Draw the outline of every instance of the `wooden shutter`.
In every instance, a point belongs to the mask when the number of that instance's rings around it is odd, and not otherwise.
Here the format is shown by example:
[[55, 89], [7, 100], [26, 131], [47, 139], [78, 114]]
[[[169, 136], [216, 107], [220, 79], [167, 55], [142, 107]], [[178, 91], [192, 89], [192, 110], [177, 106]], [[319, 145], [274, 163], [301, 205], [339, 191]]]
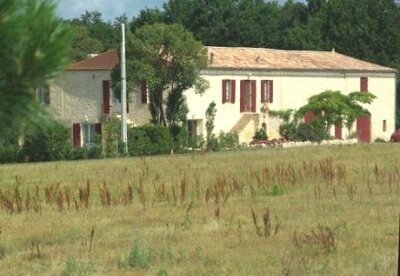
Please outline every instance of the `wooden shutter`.
[[222, 80], [222, 102], [223, 104], [226, 103], [226, 94], [225, 90], [226, 88], [227, 80]]
[[269, 103], [273, 103], [273, 80], [269, 80], [268, 82], [269, 88], [269, 96], [268, 94]]
[[235, 98], [236, 88], [235, 90], [236, 86], [236, 82], [235, 80], [231, 80], [231, 103], [235, 103]]
[[363, 92], [368, 92], [368, 77], [361, 77], [360, 80], [360, 91]]
[[251, 112], [256, 112], [256, 81], [254, 80], [252, 80], [250, 84], [251, 84]]
[[245, 80], [241, 80], [240, 83], [240, 112], [245, 112], [246, 92], [246, 82]]
[[141, 81], [141, 101], [143, 104], [147, 104], [148, 103], [147, 86], [147, 82], [145, 81]]
[[79, 147], [81, 144], [81, 129], [80, 124], [74, 123], [73, 126], [73, 148]]
[[266, 101], [265, 96], [265, 92], [264, 94], [266, 83], [268, 81], [262, 80], [261, 81], [261, 103], [267, 102]]
[[110, 112], [110, 81], [106, 80], [103, 80], [103, 111], [105, 114], [109, 114]]
[[95, 133], [99, 135], [101, 135], [102, 131], [102, 127], [101, 123], [96, 123], [95, 126]]

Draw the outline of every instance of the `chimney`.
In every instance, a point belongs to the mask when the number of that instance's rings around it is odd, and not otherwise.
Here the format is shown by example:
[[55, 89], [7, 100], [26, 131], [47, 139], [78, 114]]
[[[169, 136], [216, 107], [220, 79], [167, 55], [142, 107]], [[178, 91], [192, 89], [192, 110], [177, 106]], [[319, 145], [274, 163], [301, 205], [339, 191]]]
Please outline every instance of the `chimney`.
[[89, 59], [97, 56], [99, 54], [91, 53], [87, 55], [87, 59]]
[[210, 64], [213, 64], [214, 60], [214, 53], [211, 53], [210, 55], [210, 59], [209, 60]]

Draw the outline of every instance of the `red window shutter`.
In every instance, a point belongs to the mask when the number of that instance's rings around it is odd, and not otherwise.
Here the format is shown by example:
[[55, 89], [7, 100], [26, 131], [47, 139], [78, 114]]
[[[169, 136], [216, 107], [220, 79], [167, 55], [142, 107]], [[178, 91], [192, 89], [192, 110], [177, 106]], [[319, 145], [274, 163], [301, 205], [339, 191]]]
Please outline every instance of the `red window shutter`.
[[80, 124], [76, 123], [74, 123], [73, 126], [73, 148], [80, 146], [81, 142], [81, 129]]
[[251, 82], [251, 111], [255, 113], [256, 111], [256, 82], [257, 81], [253, 80]]
[[269, 83], [269, 103], [273, 103], [273, 80], [269, 80], [268, 85]]
[[313, 120], [314, 114], [312, 111], [310, 111], [306, 113], [304, 117], [304, 123], [307, 124], [311, 122]]
[[147, 104], [148, 103], [147, 86], [147, 82], [145, 81], [141, 81], [141, 101], [143, 104]]
[[235, 80], [231, 80], [231, 103], [235, 103], [235, 99], [236, 87], [236, 82]]
[[222, 80], [222, 103], [226, 103], [226, 92], [225, 92], [227, 80]]
[[261, 103], [264, 103], [266, 101], [265, 96], [265, 92], [264, 94], [266, 82], [265, 80], [261, 80]]
[[103, 80], [103, 111], [105, 114], [109, 114], [110, 112], [110, 81], [106, 80]]
[[245, 112], [246, 90], [246, 82], [245, 80], [241, 80], [240, 83], [240, 112]]
[[101, 135], [102, 131], [102, 127], [101, 123], [96, 123], [95, 126], [95, 133], [99, 135]]
[[363, 92], [368, 92], [368, 77], [361, 77], [360, 80], [360, 91]]

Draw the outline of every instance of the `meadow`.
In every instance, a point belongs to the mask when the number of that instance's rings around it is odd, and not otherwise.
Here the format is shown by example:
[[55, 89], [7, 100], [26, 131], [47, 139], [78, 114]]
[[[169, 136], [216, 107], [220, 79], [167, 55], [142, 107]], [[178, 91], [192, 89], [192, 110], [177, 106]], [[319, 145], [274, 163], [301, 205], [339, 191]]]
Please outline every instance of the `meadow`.
[[0, 275], [323, 275], [396, 275], [400, 204], [400, 146], [395, 144], [372, 144], [368, 145], [323, 146], [283, 149], [277, 148], [139, 158], [1, 165], [0, 170]]

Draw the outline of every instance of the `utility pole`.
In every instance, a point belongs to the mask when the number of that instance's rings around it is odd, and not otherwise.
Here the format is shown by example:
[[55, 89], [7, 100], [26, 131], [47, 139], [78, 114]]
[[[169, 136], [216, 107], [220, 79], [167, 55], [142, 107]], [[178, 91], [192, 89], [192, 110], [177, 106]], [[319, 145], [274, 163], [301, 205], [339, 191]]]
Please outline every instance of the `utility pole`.
[[124, 144], [124, 153], [127, 154], [127, 121], [126, 117], [127, 109], [126, 85], [126, 72], [125, 51], [125, 24], [121, 23], [122, 36], [121, 49], [121, 83], [122, 81], [121, 98], [122, 109], [121, 120], [121, 139]]

